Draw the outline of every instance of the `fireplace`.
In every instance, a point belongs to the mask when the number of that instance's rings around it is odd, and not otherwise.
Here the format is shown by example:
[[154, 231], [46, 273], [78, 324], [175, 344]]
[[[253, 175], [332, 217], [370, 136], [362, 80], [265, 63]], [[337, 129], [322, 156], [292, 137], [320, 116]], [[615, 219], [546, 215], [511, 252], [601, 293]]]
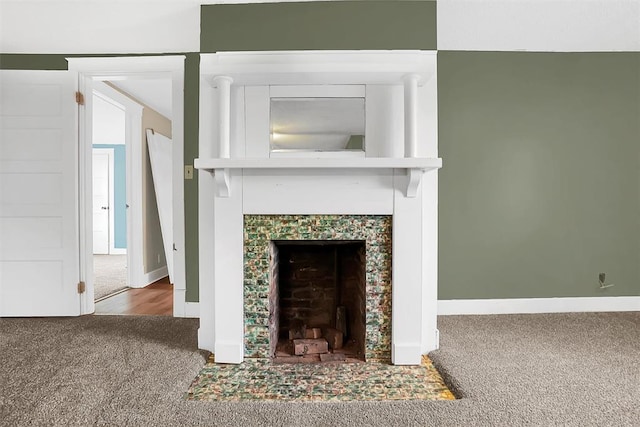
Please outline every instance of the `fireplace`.
[[[245, 357], [269, 357], [279, 361], [290, 362], [350, 360], [368, 360], [389, 361], [391, 356], [391, 218], [387, 216], [358, 215], [245, 215], [245, 281]], [[326, 351], [311, 349], [308, 354], [296, 354], [297, 340], [326, 341]]]
[[287, 362], [365, 360], [366, 286], [366, 241], [355, 241], [323, 240], [317, 241], [295, 240], [289, 241], [272, 241], [270, 245], [270, 261], [269, 316], [270, 356], [277, 361]]
[[[437, 312], [437, 265], [438, 169], [443, 165], [438, 155], [436, 53], [423, 51], [368, 51], [306, 52], [222, 52], [201, 55], [199, 158], [193, 163], [198, 172], [199, 267], [197, 280], [200, 318], [199, 347], [214, 352], [218, 363], [240, 363], [248, 357], [275, 358], [280, 341], [303, 334], [317, 335], [315, 329], [339, 329], [338, 311], [343, 309], [347, 324], [342, 345], [355, 347], [352, 354], [361, 361], [381, 360], [400, 365], [419, 365], [422, 355], [438, 347]], [[344, 250], [364, 257], [364, 286], [347, 297], [340, 292], [345, 285], [328, 285], [322, 292], [337, 295], [330, 302], [303, 298], [304, 292], [282, 284], [277, 276], [285, 274], [282, 258], [297, 245], [306, 245], [305, 251], [322, 251], [312, 258], [325, 258]], [[331, 306], [305, 318], [302, 304]], [[347, 299], [364, 292], [364, 311]], [[297, 306], [279, 304], [285, 300], [299, 299]], [[283, 317], [285, 312], [297, 311], [297, 317]], [[328, 107], [325, 97], [335, 100]]]

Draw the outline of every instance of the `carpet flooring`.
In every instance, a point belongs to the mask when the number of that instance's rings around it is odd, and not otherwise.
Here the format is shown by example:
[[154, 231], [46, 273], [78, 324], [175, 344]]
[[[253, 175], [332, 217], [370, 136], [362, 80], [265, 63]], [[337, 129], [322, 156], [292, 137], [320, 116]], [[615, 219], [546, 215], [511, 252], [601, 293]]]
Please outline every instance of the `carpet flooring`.
[[93, 255], [94, 271], [94, 299], [97, 300], [127, 288], [127, 255]]
[[183, 395], [206, 361], [207, 354], [197, 350], [198, 320], [148, 316], [86, 316], [75, 318], [0, 319], [0, 426], [48, 425], [61, 426], [193, 426], [343, 426], [639, 426], [640, 412], [640, 312], [531, 315], [467, 316], [438, 317], [442, 348], [429, 355], [459, 399], [451, 401], [316, 402], [218, 402], [185, 400]]

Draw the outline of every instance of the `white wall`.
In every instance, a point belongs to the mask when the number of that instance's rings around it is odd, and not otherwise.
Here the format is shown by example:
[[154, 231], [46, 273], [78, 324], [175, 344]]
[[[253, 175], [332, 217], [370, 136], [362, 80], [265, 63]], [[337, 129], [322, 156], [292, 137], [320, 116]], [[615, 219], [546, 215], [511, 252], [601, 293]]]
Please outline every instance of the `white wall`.
[[640, 0], [439, 0], [437, 7], [437, 33], [439, 50], [529, 51], [640, 51]]
[[[199, 52], [200, 5], [218, 3], [260, 3], [266, 0], [146, 0], [112, 1], [106, 0], [62, 1], [0, 0], [0, 53], [136, 53]], [[439, 0], [437, 5], [438, 21], [438, 50], [481, 50], [496, 51], [513, 50], [536, 51], [640, 51], [640, 0]]]
[[171, 0], [159, 1], [149, 0], [109, 1], [105, 0], [65, 1], [0, 0], [0, 51], [4, 53], [62, 53], [67, 54], [90, 53], [142, 53], [199, 52], [200, 16], [200, 0]]
[[92, 141], [94, 145], [99, 144], [125, 144], [125, 111], [99, 96], [94, 96], [93, 105], [93, 114]]

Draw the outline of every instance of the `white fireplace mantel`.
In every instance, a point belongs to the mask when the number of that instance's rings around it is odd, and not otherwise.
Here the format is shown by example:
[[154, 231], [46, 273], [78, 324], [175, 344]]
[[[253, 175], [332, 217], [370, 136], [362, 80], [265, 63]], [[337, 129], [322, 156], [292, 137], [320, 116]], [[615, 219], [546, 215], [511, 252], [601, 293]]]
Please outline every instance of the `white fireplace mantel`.
[[[435, 51], [307, 51], [303, 52], [223, 52], [201, 55], [199, 157], [194, 163], [198, 176], [200, 312], [199, 347], [214, 352], [218, 363], [241, 363], [245, 356], [245, 297], [244, 216], [252, 215], [386, 215], [391, 217], [391, 292], [391, 360], [393, 364], [412, 365], [421, 363], [421, 355], [438, 348], [437, 311], [437, 264], [438, 171], [443, 165], [438, 155], [437, 84], [437, 56]], [[331, 97], [348, 89], [365, 98], [365, 144], [363, 152], [353, 153], [327, 151], [296, 153], [280, 153], [270, 149], [270, 100], [295, 89], [307, 97]]]
[[215, 158], [195, 159], [195, 169], [206, 170], [214, 173], [216, 177], [217, 193], [218, 197], [229, 197], [230, 192], [229, 177], [229, 169], [280, 169], [284, 170], [295, 169], [405, 169], [408, 176], [406, 191], [406, 197], [416, 197], [418, 187], [424, 172], [442, 168], [442, 158], [367, 158], [357, 157], [355, 158], [272, 158], [268, 159], [260, 158]]

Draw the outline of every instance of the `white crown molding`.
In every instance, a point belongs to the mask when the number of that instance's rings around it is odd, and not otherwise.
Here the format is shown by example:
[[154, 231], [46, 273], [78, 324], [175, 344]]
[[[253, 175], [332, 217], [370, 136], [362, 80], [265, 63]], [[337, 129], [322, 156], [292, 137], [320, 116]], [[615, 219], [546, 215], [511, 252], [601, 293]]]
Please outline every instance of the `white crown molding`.
[[403, 84], [404, 77], [409, 74], [417, 74], [420, 79], [420, 84], [424, 84], [434, 76], [436, 71], [436, 51], [403, 50], [399, 51], [360, 51], [347, 50], [343, 51], [271, 51], [249, 52], [223, 52], [208, 54], [201, 54], [201, 73], [211, 85], [215, 87], [214, 78], [218, 76], [230, 76], [234, 85], [272, 85], [373, 84]]

